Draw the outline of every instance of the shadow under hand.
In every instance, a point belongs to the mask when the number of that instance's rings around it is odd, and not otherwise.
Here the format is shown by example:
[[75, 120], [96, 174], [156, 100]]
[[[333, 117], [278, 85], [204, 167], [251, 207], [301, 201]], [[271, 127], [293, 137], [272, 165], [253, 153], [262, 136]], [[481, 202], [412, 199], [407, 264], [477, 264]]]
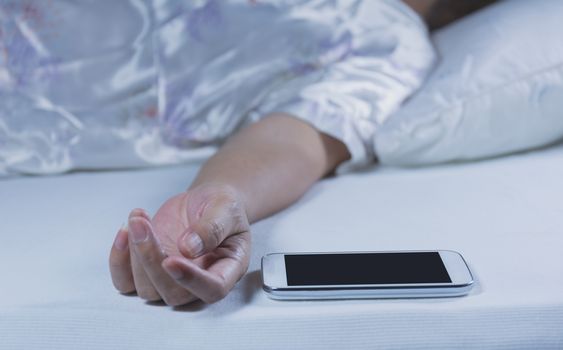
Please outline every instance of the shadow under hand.
[[[175, 307], [171, 308], [175, 311], [184, 312], [197, 312], [205, 310], [211, 314], [218, 314], [225, 315], [239, 310], [250, 304], [256, 295], [261, 289], [261, 279], [260, 270], [256, 270], [247, 273], [237, 284], [233, 290], [224, 299], [213, 304], [206, 304], [200, 300], [195, 301], [185, 305]], [[164, 302], [159, 302], [147, 303], [149, 305], [166, 305]]]
[[209, 306], [200, 300], [196, 300], [187, 304], [179, 306], [176, 306], [172, 308], [174, 311], [189, 312], [197, 312], [205, 309]]
[[255, 296], [259, 293], [262, 288], [261, 270], [256, 270], [251, 272], [247, 273], [243, 279], [241, 279], [242, 289], [242, 293], [244, 304], [248, 304], [251, 303]]

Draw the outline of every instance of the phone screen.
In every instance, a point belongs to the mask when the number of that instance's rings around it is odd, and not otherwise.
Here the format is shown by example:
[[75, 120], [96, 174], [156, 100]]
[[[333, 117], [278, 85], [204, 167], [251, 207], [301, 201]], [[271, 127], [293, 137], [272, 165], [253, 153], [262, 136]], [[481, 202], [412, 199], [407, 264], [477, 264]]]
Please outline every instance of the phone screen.
[[285, 261], [287, 282], [288, 286], [336, 285], [373, 284], [447, 283], [452, 282], [443, 262], [438, 252], [398, 252], [396, 253], [365, 253], [343, 254], [285, 254]]

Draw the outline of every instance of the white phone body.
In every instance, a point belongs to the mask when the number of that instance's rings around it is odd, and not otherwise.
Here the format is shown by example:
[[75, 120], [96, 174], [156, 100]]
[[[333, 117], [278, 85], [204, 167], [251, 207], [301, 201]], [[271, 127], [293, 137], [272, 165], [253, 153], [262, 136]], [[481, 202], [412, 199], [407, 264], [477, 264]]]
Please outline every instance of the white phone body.
[[[389, 298], [417, 298], [462, 296], [469, 293], [474, 283], [473, 277], [464, 259], [459, 253], [449, 250], [436, 250], [432, 251], [392, 251], [370, 252], [341, 252], [319, 253], [274, 253], [263, 256], [262, 261], [262, 273], [263, 289], [270, 298], [280, 300], [346, 299]], [[333, 263], [345, 262], [350, 263], [351, 259], [377, 259], [387, 256], [401, 263], [405, 258], [410, 259], [405, 255], [389, 255], [392, 254], [409, 254], [410, 258], [415, 257], [431, 257], [435, 263], [439, 264], [437, 254], [441, 260], [449, 277], [450, 281], [432, 282], [428, 283], [414, 280], [398, 283], [370, 282], [351, 283], [351, 281], [328, 284], [307, 280], [315, 278], [315, 271], [330, 276], [332, 271], [325, 271], [315, 270], [318, 266], [299, 277], [304, 281], [295, 283], [295, 279], [287, 272], [292, 272], [297, 275], [302, 275], [301, 271], [296, 271], [295, 258], [312, 263], [307, 265], [315, 265], [317, 261], [324, 261], [323, 269]], [[369, 269], [386, 269], [388, 275], [393, 273], [390, 266], [364, 266], [363, 270], [369, 274]], [[346, 274], [345, 267], [338, 274], [349, 280], [354, 273]], [[400, 274], [411, 269], [406, 264], [398, 269]], [[286, 261], [286, 256], [294, 260], [287, 271]], [[426, 265], [414, 264], [413, 270], [425, 268]], [[292, 278], [293, 282], [288, 284], [288, 278]], [[431, 254], [413, 254], [411, 253], [433, 253]], [[350, 260], [337, 260], [343, 257]], [[445, 279], [442, 268], [442, 275], [441, 279]], [[356, 258], [357, 254], [365, 254]], [[421, 275], [426, 274], [421, 269]]]

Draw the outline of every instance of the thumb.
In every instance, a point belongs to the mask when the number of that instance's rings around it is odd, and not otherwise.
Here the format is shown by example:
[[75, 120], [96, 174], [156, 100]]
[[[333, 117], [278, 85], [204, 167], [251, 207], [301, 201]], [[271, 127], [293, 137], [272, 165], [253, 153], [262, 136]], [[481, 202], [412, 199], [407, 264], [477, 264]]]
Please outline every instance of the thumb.
[[189, 223], [189, 227], [179, 239], [178, 246], [181, 253], [185, 256], [191, 258], [195, 258], [200, 256], [215, 249], [229, 236], [248, 230], [248, 221], [240, 203], [233, 197], [226, 193], [215, 193], [211, 198], [207, 198], [206, 203], [202, 205], [203, 211], [198, 218], [192, 218], [196, 220]]

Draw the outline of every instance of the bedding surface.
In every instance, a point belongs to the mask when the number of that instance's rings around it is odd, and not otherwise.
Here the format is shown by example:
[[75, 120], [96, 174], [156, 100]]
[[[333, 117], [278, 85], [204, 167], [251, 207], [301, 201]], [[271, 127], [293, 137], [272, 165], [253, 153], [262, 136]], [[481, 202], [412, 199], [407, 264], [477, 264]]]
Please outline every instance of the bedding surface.
[[[107, 258], [114, 235], [133, 207], [143, 207], [152, 213], [168, 197], [186, 188], [200, 164], [178, 167], [138, 171], [76, 173], [62, 176], [18, 178], [0, 181], [0, 277], [0, 349], [145, 349], [249, 349], [406, 348], [417, 349], [484, 348], [510, 349], [563, 348], [563, 144], [540, 151], [475, 163], [408, 169], [380, 168], [321, 181], [292, 208], [253, 226], [253, 253], [248, 273], [225, 299], [211, 306], [198, 303], [174, 309], [158, 303], [147, 303], [134, 296], [122, 296], [111, 287]], [[477, 281], [468, 297], [438, 299], [281, 302], [268, 299], [262, 290], [259, 269], [261, 255], [278, 251], [401, 250], [448, 249], [459, 251], [467, 260]]]

